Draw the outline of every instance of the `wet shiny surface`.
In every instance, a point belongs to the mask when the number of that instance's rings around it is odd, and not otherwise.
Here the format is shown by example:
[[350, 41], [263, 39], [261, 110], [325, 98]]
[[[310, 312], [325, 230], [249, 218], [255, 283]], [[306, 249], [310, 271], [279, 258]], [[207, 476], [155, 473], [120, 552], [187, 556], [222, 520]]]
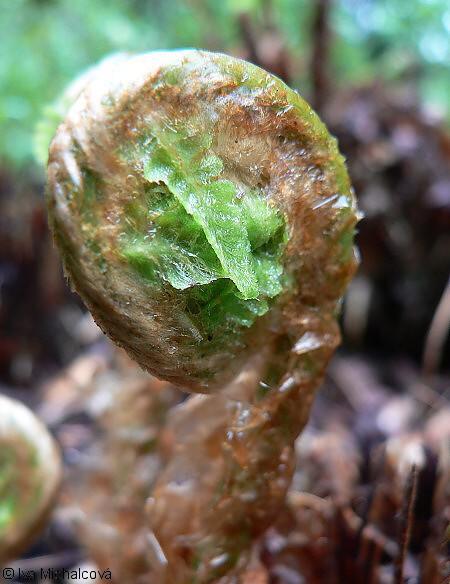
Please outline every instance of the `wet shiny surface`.
[[[198, 51], [146, 54], [100, 68], [70, 109], [51, 146], [49, 166], [49, 209], [55, 237], [61, 249], [67, 274], [104, 331], [148, 371], [192, 391], [217, 394], [192, 397], [174, 410], [164, 428], [173, 439], [147, 505], [154, 582], [167, 583], [232, 581], [233, 575], [244, 565], [253, 540], [275, 519], [290, 483], [294, 465], [294, 441], [308, 419], [309, 408], [328, 361], [340, 339], [336, 319], [342, 294], [355, 268], [353, 233], [358, 214], [343, 160], [327, 130], [307, 104], [279, 80], [256, 67], [230, 57]], [[204, 297], [193, 304], [186, 299], [186, 291], [226, 281], [234, 285], [233, 296], [247, 302], [264, 300], [262, 281], [255, 269], [255, 240], [269, 241], [270, 226], [278, 216], [284, 226], [283, 244], [261, 271], [271, 292], [269, 306], [246, 324], [233, 322], [234, 308], [221, 288], [213, 296], [220, 308], [202, 314]], [[181, 250], [183, 228], [188, 228], [190, 239], [200, 225], [202, 233], [196, 234], [197, 256], [189, 268], [173, 270], [174, 258], [193, 251], [192, 242]], [[148, 205], [148, 187], [177, 206], [174, 214], [154, 216], [155, 204]], [[142, 233], [142, 224], [149, 243], [129, 252], [129, 231]], [[168, 238], [160, 223], [172, 234], [168, 252], [154, 249], [156, 235]], [[205, 321], [217, 314], [219, 335], [205, 335]], [[199, 257], [206, 261], [208, 270], [199, 270]], [[260, 230], [265, 215], [269, 227]]]
[[[323, 280], [336, 281], [326, 247], [330, 241], [342, 249], [340, 271], [344, 275], [355, 216], [354, 201], [342, 159], [323, 125], [300, 97], [278, 80], [256, 67], [233, 59], [192, 50], [109, 60], [99, 70], [72, 106], [51, 147], [49, 173], [51, 218], [71, 282], [83, 296], [101, 327], [152, 373], [206, 393], [230, 379], [259, 344], [260, 330], [276, 326], [277, 334], [293, 335], [284, 308], [306, 291], [310, 266], [323, 264]], [[192, 243], [180, 250], [180, 239], [156, 240], [151, 222], [137, 230], [130, 206], [148, 214], [148, 191], [156, 186], [166, 189], [201, 228], [213, 252], [212, 261], [206, 258], [206, 269], [199, 275], [199, 253], [192, 254]], [[246, 305], [255, 316], [242, 315], [240, 329], [232, 319], [221, 328], [219, 338], [211, 338], [201, 326], [213, 309], [198, 319], [192, 307], [192, 296], [185, 291], [219, 277], [228, 278], [236, 287], [233, 298], [255, 299]], [[287, 243], [280, 259], [262, 254], [256, 265], [248, 220], [256, 214], [252, 200], [264, 206], [286, 224]], [[162, 280], [141, 277], [155, 248]], [[273, 318], [257, 319], [267, 311], [264, 302], [278, 293], [277, 303], [271, 303]], [[349, 242], [339, 238], [344, 232], [350, 234]], [[265, 283], [261, 275], [274, 274]], [[193, 294], [193, 302], [198, 304], [198, 294]]]

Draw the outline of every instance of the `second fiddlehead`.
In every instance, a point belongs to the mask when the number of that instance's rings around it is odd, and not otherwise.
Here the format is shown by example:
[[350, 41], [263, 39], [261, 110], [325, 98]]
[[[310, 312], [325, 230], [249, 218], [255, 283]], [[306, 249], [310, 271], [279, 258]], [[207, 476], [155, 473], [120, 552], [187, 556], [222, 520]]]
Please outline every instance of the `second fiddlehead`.
[[19, 402], [0, 395], [0, 567], [23, 551], [44, 524], [51, 509], [60, 480], [61, 465], [59, 452], [54, 441], [44, 426], [29, 409]]

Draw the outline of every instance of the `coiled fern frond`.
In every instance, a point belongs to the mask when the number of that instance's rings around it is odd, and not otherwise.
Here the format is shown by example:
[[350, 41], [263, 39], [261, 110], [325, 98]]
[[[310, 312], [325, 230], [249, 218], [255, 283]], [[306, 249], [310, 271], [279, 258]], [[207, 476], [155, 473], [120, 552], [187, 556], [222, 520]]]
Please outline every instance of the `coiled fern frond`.
[[54, 441], [44, 426], [29, 409], [19, 402], [0, 395], [0, 566], [18, 555], [30, 542], [44, 524], [52, 505], [60, 481], [61, 467], [59, 452]]
[[304, 100], [278, 79], [255, 66], [232, 57], [195, 50], [152, 53], [109, 60], [90, 74], [51, 143], [48, 171], [48, 199], [50, 220], [68, 277], [102, 329], [146, 370], [191, 392], [210, 395], [192, 397], [176, 410], [169, 425], [176, 439], [169, 462], [159, 478], [148, 506], [156, 582], [210, 582], [233, 575], [243, 564], [252, 542], [275, 518], [292, 476], [294, 441], [307, 420], [312, 398], [340, 336], [336, 320], [342, 295], [356, 265], [352, 241], [358, 213], [346, 169], [335, 140]]

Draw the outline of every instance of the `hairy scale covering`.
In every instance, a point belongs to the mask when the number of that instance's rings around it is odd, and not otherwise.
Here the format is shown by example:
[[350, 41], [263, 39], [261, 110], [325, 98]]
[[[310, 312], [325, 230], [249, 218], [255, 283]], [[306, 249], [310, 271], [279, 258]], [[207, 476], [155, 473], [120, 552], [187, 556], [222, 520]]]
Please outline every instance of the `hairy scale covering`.
[[301, 97], [272, 75], [250, 64], [228, 56], [193, 50], [112, 57], [93, 69], [71, 88], [72, 103], [52, 142], [49, 155], [48, 198], [50, 219], [68, 276], [104, 331], [145, 369], [190, 391], [211, 394], [191, 396], [168, 415], [163, 434], [169, 436], [164, 453], [165, 463], [156, 476], [146, 506], [146, 555], [155, 584], [232, 582], [249, 558], [253, 541], [274, 521], [285, 499], [293, 473], [295, 440], [307, 421], [312, 399], [339, 339], [337, 320], [341, 298], [356, 266], [352, 237], [358, 213], [343, 159], [322, 122]]

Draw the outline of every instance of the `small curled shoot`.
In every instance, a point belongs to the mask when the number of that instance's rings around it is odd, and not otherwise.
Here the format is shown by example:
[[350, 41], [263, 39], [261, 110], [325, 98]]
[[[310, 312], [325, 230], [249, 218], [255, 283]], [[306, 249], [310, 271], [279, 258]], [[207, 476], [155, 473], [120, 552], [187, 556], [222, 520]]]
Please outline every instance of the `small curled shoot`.
[[44, 524], [53, 503], [56, 492], [60, 482], [61, 465], [59, 452], [53, 439], [45, 427], [28, 408], [19, 402], [0, 395], [0, 566], [12, 559], [25, 549]]

